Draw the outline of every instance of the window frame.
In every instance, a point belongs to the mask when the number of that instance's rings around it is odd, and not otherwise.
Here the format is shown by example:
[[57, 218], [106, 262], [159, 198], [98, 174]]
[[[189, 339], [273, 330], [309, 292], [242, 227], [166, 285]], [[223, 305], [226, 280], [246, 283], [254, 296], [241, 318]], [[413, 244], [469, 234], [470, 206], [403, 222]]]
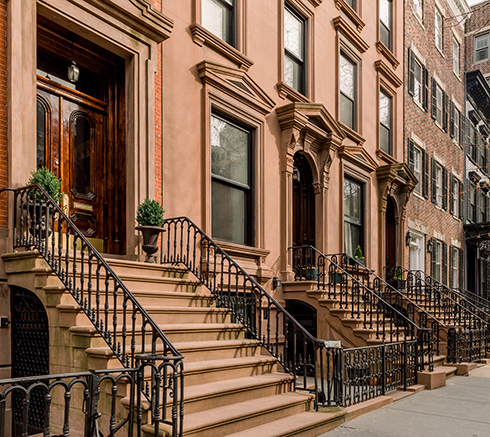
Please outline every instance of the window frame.
[[[350, 248], [347, 247], [346, 240], [347, 233], [346, 230], [346, 223], [350, 226], [354, 227], [359, 230], [359, 243], [364, 253], [365, 251], [364, 245], [365, 237], [364, 227], [365, 223], [365, 210], [364, 212], [366, 190], [365, 183], [358, 180], [354, 178], [347, 174], [344, 174], [343, 189], [343, 228], [344, 236], [343, 240], [344, 252], [352, 256], [355, 254], [350, 252]], [[359, 212], [360, 218], [358, 222], [354, 221], [351, 217], [346, 214], [346, 182], [348, 181], [352, 184], [358, 185], [360, 190], [360, 197]], [[351, 249], [354, 251], [355, 247]]]
[[[358, 116], [357, 112], [358, 96], [358, 70], [359, 68], [358, 63], [341, 48], [339, 58], [339, 115], [338, 120], [343, 124], [354, 131], [358, 131]], [[341, 60], [342, 58], [346, 59], [353, 67], [353, 83], [354, 95], [352, 98], [343, 92], [341, 88], [341, 80], [340, 78], [341, 74], [340, 70], [341, 66]], [[345, 122], [347, 121], [342, 120], [342, 97], [350, 101], [352, 105], [352, 126]]]
[[[393, 155], [393, 126], [394, 122], [393, 117], [393, 96], [381, 87], [380, 86], [379, 95], [379, 142], [378, 140], [379, 149], [391, 156]], [[389, 103], [389, 126], [385, 125], [381, 119], [381, 99], [382, 95], [388, 99]], [[388, 150], [385, 150], [382, 146], [382, 139], [383, 137], [381, 133], [383, 128], [388, 131]]]
[[[393, 0], [378, 0], [379, 14], [379, 40], [392, 52], [393, 44]], [[385, 23], [381, 17], [381, 2], [385, 2], [389, 8], [389, 23]], [[386, 42], [382, 37], [383, 33], [381, 28], [384, 28], [388, 36], [388, 40]]]
[[[304, 96], [307, 96], [307, 63], [308, 59], [307, 46], [308, 46], [307, 41], [308, 36], [307, 29], [307, 24], [308, 18], [303, 15], [289, 2], [285, 1], [283, 11], [283, 44], [284, 48], [283, 59], [283, 79], [285, 84]], [[303, 59], [298, 58], [295, 54], [289, 51], [286, 47], [286, 26], [285, 24], [286, 10], [302, 24], [302, 36], [303, 40], [301, 46], [303, 54]], [[293, 80], [293, 85], [286, 82], [285, 72], [286, 68], [286, 60], [287, 58], [300, 67], [299, 85], [298, 88], [294, 88], [294, 77]]]
[[[473, 40], [474, 46], [474, 63], [476, 63], [484, 61], [488, 59], [489, 57], [489, 42], [490, 32], [484, 32], [477, 35], [475, 35]], [[478, 48], [478, 40], [483, 38], [487, 39], [486, 40], [486, 46], [482, 47], [483, 48]], [[478, 52], [480, 52], [481, 51], [486, 51], [486, 56], [480, 59], [478, 59]]]
[[[254, 246], [255, 240], [255, 225], [254, 221], [255, 201], [255, 139], [256, 133], [254, 127], [248, 125], [221, 112], [217, 109], [212, 108], [210, 116], [210, 129], [212, 133], [212, 120], [215, 118], [232, 126], [248, 133], [247, 150], [248, 148], [248, 164], [247, 173], [249, 184], [248, 188], [243, 184], [237, 181], [217, 175], [213, 174], [212, 165], [210, 169], [211, 183], [211, 233], [212, 237], [218, 240], [241, 245], [250, 246]], [[213, 183], [218, 183], [233, 189], [243, 192], [247, 191], [246, 196], [244, 212], [244, 242], [239, 242], [221, 238], [214, 235], [213, 228]], [[210, 141], [211, 150], [210, 154], [212, 163], [212, 135]]]
[[[439, 7], [435, 7], [435, 19], [434, 17], [435, 22], [434, 26], [435, 38], [435, 44], [438, 50], [442, 53], [443, 53], [443, 16], [442, 12], [437, 8]], [[438, 23], [438, 16], [440, 20], [439, 25]]]

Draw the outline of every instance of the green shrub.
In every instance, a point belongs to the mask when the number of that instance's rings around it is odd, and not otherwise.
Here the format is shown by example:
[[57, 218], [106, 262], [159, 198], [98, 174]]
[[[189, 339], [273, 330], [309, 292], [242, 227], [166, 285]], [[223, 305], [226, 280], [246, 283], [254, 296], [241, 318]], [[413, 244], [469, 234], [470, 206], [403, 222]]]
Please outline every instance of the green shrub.
[[140, 226], [155, 226], [159, 227], [163, 226], [165, 221], [163, 217], [165, 211], [163, 207], [155, 200], [145, 199], [138, 207], [137, 211], [136, 220]]
[[[46, 168], [47, 167], [43, 167], [33, 172], [32, 170], [30, 178], [28, 182], [29, 185], [37, 183], [52, 197], [55, 202], [59, 204], [63, 197], [63, 193], [61, 193], [61, 180], [56, 177], [53, 172]], [[37, 193], [31, 197], [34, 197], [36, 201], [41, 199], [43, 195]]]
[[364, 259], [364, 258], [360, 245], [358, 245], [355, 250], [354, 257], [354, 258], [359, 259]]

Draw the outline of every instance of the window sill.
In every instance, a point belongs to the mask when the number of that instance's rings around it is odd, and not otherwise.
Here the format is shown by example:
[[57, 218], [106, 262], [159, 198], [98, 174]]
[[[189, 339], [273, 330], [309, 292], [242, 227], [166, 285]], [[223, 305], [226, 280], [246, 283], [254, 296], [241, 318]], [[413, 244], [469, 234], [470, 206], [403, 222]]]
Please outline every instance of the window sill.
[[360, 33], [365, 26], [365, 25], [364, 21], [360, 17], [357, 12], [348, 5], [345, 0], [335, 0], [335, 5], [337, 9], [345, 13], [345, 14], [357, 27], [357, 29]]
[[366, 140], [361, 135], [351, 128], [344, 124], [340, 121], [338, 121], [338, 123], [348, 138], [352, 140], [358, 144], [360, 147], [364, 144]]
[[419, 193], [415, 191], [413, 191], [414, 196], [420, 199], [421, 200], [426, 200], [421, 193]]
[[462, 78], [453, 70], [453, 74], [455, 75], [459, 82], [462, 82]]
[[418, 16], [412, 9], [412, 12], [415, 17], [423, 29], [425, 30], [425, 27], [423, 23], [423, 18]]
[[212, 48], [235, 63], [239, 69], [246, 71], [254, 64], [253, 61], [248, 58], [236, 49], [200, 25], [196, 23], [190, 26], [193, 41], [200, 46], [206, 45]]
[[444, 59], [445, 57], [445, 56], [442, 50], [436, 45], [435, 45], [437, 50]]
[[393, 156], [384, 151], [379, 148], [377, 148], [376, 153], [377, 158], [389, 163], [390, 164], [397, 164], [398, 162]]
[[452, 213], [453, 219], [454, 219], [458, 222], [460, 222], [463, 220], [457, 216], [453, 214]]
[[310, 99], [309, 99], [298, 91], [293, 88], [285, 83], [286, 82], [281, 81], [276, 84], [276, 88], [279, 96], [283, 99], [289, 98], [290, 100], [294, 102], [311, 103]]
[[376, 44], [377, 52], [383, 55], [388, 61], [392, 66], [394, 70], [395, 69], [399, 66], [400, 63], [395, 56], [391, 50], [381, 41], [377, 41]]
[[413, 101], [419, 108], [421, 110], [424, 112], [426, 112], [422, 105], [422, 103], [421, 103], [414, 97], [412, 97]]

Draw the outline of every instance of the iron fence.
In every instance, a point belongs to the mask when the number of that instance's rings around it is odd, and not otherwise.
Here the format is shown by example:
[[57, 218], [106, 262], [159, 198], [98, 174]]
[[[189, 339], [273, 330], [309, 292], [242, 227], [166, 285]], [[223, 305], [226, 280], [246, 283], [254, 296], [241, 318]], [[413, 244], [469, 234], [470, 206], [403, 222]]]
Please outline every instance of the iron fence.
[[448, 347], [447, 362], [450, 363], [475, 362], [487, 357], [487, 352], [490, 352], [490, 348], [488, 340], [489, 334], [487, 325], [480, 328], [470, 329], [466, 329], [459, 327], [453, 327], [449, 329], [448, 338]]

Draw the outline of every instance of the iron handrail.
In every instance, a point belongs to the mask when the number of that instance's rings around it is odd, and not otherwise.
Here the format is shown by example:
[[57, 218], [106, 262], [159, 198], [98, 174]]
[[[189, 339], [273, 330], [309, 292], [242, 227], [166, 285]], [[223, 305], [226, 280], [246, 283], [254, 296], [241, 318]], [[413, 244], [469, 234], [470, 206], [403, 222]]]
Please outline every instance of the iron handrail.
[[[2, 188], [0, 193], [6, 191], [14, 193], [14, 249], [21, 247], [28, 249], [32, 247], [36, 248], [72, 296], [119, 361], [125, 368], [134, 367], [138, 354], [161, 353], [165, 356], [171, 355], [179, 365], [183, 377], [183, 357], [168, 339], [160, 328], [99, 253], [61, 208], [40, 185], [35, 184], [20, 188]], [[141, 344], [136, 347], [137, 328], [141, 329]], [[147, 398], [151, 399], [151, 389], [147, 388], [143, 391]], [[77, 263], [77, 247], [80, 243], [80, 261]], [[147, 345], [146, 336], [151, 336], [151, 346]], [[70, 245], [73, 245], [73, 256], [70, 256]], [[164, 351], [158, 350], [160, 344]]]
[[452, 290], [463, 296], [474, 303], [476, 305], [482, 305], [485, 311], [490, 311], [490, 300], [487, 299], [482, 296], [477, 295], [475, 292], [466, 289], [460, 288], [453, 288]]

